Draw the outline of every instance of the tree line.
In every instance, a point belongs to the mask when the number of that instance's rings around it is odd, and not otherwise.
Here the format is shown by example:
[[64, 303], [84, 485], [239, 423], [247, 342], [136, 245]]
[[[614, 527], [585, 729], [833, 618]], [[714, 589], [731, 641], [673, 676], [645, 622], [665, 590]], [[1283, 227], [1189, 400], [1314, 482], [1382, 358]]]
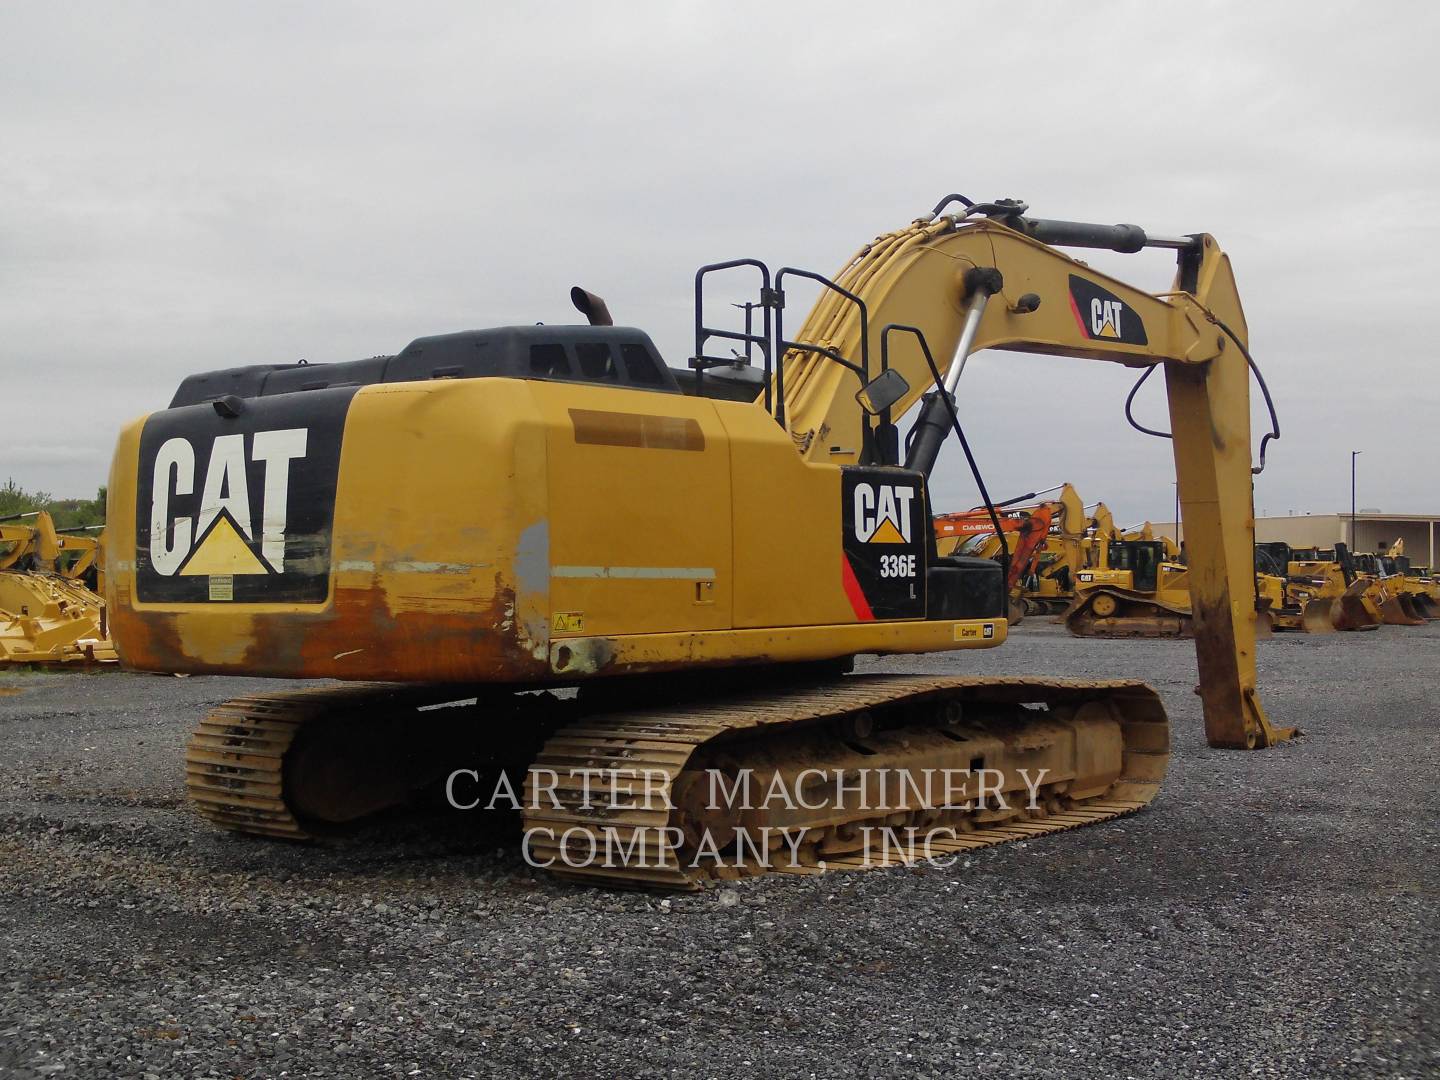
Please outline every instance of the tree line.
[[20, 486], [11, 477], [0, 489], [0, 519], [39, 510], [48, 510], [53, 517], [57, 528], [64, 529], [82, 526], [103, 525], [105, 521], [106, 488], [101, 485], [94, 499], [57, 499], [42, 491], [28, 491]]

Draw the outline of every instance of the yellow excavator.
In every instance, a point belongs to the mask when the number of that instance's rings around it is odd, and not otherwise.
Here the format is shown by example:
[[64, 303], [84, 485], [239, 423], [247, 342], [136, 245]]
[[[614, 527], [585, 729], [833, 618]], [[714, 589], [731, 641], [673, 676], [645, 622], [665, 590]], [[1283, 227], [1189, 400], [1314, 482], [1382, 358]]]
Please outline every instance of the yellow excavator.
[[[223, 829], [297, 839], [322, 835], [446, 779], [476, 742], [505, 769], [524, 769], [524, 850], [538, 864], [593, 883], [687, 889], [721, 875], [875, 865], [922, 858], [917, 840], [874, 856], [865, 842], [878, 827], [941, 840], [925, 851], [954, 852], [1107, 819], [1151, 800], [1169, 761], [1168, 721], [1157, 694], [1142, 683], [950, 674], [846, 675], [853, 656], [990, 649], [1007, 639], [1002, 566], [935, 554], [927, 480], [948, 435], [974, 460], [960, 422], [966, 361], [981, 348], [1046, 353], [1164, 370], [1185, 511], [1205, 734], [1215, 747], [1265, 748], [1294, 734], [1266, 719], [1255, 685], [1248, 332], [1228, 259], [1210, 235], [1152, 236], [1139, 229], [1036, 218], [1015, 200], [975, 204], [957, 194], [911, 224], [870, 241], [833, 278], [746, 258], [702, 267], [696, 276], [695, 347], [684, 391], [643, 331], [615, 326], [597, 296], [571, 291], [589, 326], [525, 325], [420, 338], [395, 355], [345, 363], [234, 368], [185, 378], [170, 404], [120, 433], [109, 485], [107, 596], [123, 662], [141, 670], [351, 681], [352, 686], [241, 696], [219, 707], [196, 728], [185, 760], [189, 791], [201, 814]], [[1174, 250], [1179, 266], [1171, 288], [1151, 295], [1063, 254], [1058, 247]], [[749, 331], [708, 325], [703, 290], [718, 274], [745, 275], [758, 287], [757, 327]], [[744, 363], [715, 345], [750, 348], [761, 364], [754, 401], [720, 387]], [[785, 322], [787, 289], [818, 284], [822, 296], [797, 333]], [[788, 857], [753, 850], [756, 835], [785, 835]], [[920, 781], [943, 770], [954, 785], [932, 798]], [[918, 419], [903, 442], [895, 420], [919, 403]], [[578, 687], [572, 699], [532, 691]]]
[[104, 603], [96, 588], [103, 588], [100, 565], [101, 537], [81, 535], [89, 529], [58, 530], [49, 511], [41, 510], [0, 518], [0, 665], [8, 663], [35, 665], [114, 663], [119, 659], [108, 636]]

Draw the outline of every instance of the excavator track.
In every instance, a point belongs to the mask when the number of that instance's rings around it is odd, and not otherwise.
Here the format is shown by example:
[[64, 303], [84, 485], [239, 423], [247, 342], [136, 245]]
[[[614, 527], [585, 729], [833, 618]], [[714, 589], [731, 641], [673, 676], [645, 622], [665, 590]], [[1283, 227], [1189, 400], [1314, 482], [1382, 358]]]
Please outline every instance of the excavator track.
[[[455, 767], [459, 756], [467, 753], [464, 718], [447, 711], [416, 722], [416, 710], [453, 703], [465, 696], [465, 687], [355, 684], [235, 698], [220, 705], [197, 726], [186, 747], [186, 783], [189, 796], [199, 815], [222, 830], [303, 841], [337, 833], [353, 822], [403, 802], [425, 784]], [[485, 703], [512, 711], [518, 699], [512, 694]]]
[[328, 695], [302, 691], [290, 694], [236, 698], [219, 706], [198, 725], [186, 746], [186, 790], [197, 812], [212, 824], [224, 830], [295, 840], [312, 838], [283, 800], [283, 760], [304, 723], [332, 707]]
[[[810, 873], [901, 865], [1100, 822], [1140, 809], [1153, 799], [1169, 763], [1169, 725], [1158, 695], [1142, 682], [872, 675], [627, 712], [591, 715], [559, 730], [544, 746], [527, 777], [524, 821], [527, 858], [567, 878], [608, 886], [692, 891], [713, 880], [773, 872]], [[834, 801], [816, 811], [812, 804], [825, 790], [811, 789], [800, 810], [716, 812], [714, 776], [738, 784], [745, 769], [794, 782], [798, 794], [803, 773], [827, 773], [872, 786], [876, 771], [906, 772], [910, 778], [952, 760], [963, 766], [996, 766], [1011, 790], [1018, 762], [1075, 762], [1070, 774], [1038, 786], [1024, 806], [982, 796], [965, 805], [919, 798], [919, 791], [847, 809]], [[739, 833], [778, 824], [788, 832], [781, 848], [740, 843]], [[708, 774], [711, 785], [709, 803], [700, 797]]]

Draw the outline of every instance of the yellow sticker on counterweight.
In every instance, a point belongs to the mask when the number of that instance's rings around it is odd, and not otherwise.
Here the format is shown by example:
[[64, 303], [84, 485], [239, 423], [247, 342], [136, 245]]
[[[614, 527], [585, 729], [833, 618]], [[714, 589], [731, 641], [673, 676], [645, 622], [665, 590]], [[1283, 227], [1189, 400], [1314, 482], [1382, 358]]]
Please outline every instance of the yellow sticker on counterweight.
[[552, 633], [584, 633], [583, 612], [557, 612], [552, 614]]

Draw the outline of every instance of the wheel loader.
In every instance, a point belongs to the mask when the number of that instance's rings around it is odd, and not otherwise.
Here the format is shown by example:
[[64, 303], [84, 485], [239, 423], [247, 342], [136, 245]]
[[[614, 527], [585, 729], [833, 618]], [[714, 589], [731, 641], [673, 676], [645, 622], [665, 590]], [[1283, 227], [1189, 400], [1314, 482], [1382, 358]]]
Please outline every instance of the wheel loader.
[[[1357, 574], [1354, 557], [1345, 543], [1337, 543], [1333, 549], [1313, 548], [1291, 549], [1287, 566], [1287, 574], [1299, 583], [1308, 583], [1317, 590], [1314, 595], [1317, 599], [1330, 601], [1329, 620], [1332, 627], [1339, 631], [1373, 630], [1382, 624], [1383, 617], [1370, 582]], [[1311, 632], [1324, 632], [1322, 627]]]
[[1432, 609], [1440, 610], [1440, 576], [1433, 568], [1426, 566], [1412, 566], [1410, 568], [1410, 574], [1424, 591]]
[[102, 544], [99, 537], [78, 535], [81, 530], [57, 530], [50, 512], [42, 510], [0, 518], [0, 664], [51, 665], [113, 663], [119, 660], [109, 636], [103, 598], [95, 592]]
[[[1256, 686], [1251, 568], [1249, 359], [1246, 325], [1228, 259], [1210, 235], [1152, 236], [1141, 229], [1036, 218], [1013, 199], [978, 204], [955, 194], [912, 223], [868, 242], [834, 277], [740, 258], [697, 271], [692, 393], [685, 394], [644, 331], [614, 325], [602, 300], [577, 287], [571, 297], [590, 325], [519, 325], [418, 338], [396, 354], [345, 363], [244, 366], [186, 377], [169, 404], [121, 431], [108, 489], [107, 596], [123, 661], [132, 669], [341, 681], [350, 685], [236, 697], [199, 722], [186, 753], [187, 787], [198, 811], [222, 829], [295, 840], [327, 835], [443, 782], [482, 777], [470, 754], [523, 776], [523, 851], [537, 864], [594, 884], [691, 890], [718, 876], [887, 865], [948, 852], [1104, 821], [1148, 804], [1167, 770], [1169, 723], [1157, 694], [1140, 682], [973, 676], [957, 654], [952, 675], [847, 675], [853, 656], [999, 648], [1008, 636], [1002, 566], [935, 553], [928, 480], [947, 436], [975, 462], [961, 423], [966, 361], [980, 349], [1039, 352], [1164, 370], [1196, 584], [1193, 603], [1206, 738], [1216, 747], [1265, 748], [1295, 734], [1265, 717]], [[1178, 271], [1169, 290], [1150, 295], [1061, 252], [1060, 248], [1175, 251]], [[704, 291], [722, 274], [757, 289], [752, 331], [709, 324]], [[735, 370], [737, 344], [757, 358], [762, 390], [752, 401], [710, 390], [711, 373]], [[798, 332], [787, 321], [786, 290], [805, 281], [822, 294]], [[777, 829], [787, 839], [787, 858], [754, 843]], [[878, 855], [867, 844], [877, 827], [901, 836]], [[918, 403], [918, 419], [903, 441], [896, 420]], [[947, 788], [933, 795], [921, 781], [941, 771]]]
[[1429, 622], [1440, 619], [1440, 606], [1435, 599], [1436, 590], [1433, 580], [1412, 566], [1409, 558], [1404, 553], [1404, 539], [1398, 539], [1390, 547], [1382, 562], [1392, 575], [1400, 579], [1397, 588], [1402, 599], [1416, 617]]
[[1357, 575], [1367, 584], [1367, 594], [1379, 610], [1383, 622], [1388, 625], [1417, 626], [1424, 625], [1428, 620], [1414, 600], [1424, 592], [1409, 583], [1393, 557], [1372, 553], [1355, 553], [1354, 558]]

